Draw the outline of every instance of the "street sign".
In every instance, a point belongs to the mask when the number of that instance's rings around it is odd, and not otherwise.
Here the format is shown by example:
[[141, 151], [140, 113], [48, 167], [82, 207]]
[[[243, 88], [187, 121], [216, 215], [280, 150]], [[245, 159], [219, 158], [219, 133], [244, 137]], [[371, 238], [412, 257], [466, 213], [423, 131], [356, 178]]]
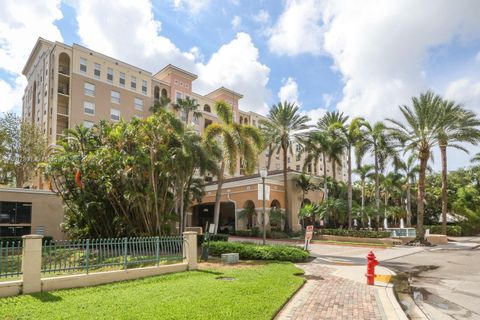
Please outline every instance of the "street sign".
[[214, 232], [215, 234], [215, 224], [211, 224], [210, 223], [208, 232], [213, 234]]
[[307, 250], [308, 250], [308, 246], [313, 236], [313, 225], [309, 225], [306, 227], [305, 240], [304, 249]]

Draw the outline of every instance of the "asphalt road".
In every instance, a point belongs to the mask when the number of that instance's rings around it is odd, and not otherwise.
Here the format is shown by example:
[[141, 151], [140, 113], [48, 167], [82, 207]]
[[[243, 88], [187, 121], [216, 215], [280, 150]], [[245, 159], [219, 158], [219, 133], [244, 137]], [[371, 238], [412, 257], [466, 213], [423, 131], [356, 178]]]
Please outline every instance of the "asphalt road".
[[461, 241], [442, 246], [437, 246], [409, 255], [384, 261], [384, 265], [397, 272], [404, 272], [410, 275], [410, 284], [413, 289], [413, 294], [415, 302], [429, 319], [480, 319], [480, 237], [477, 238], [457, 239]]

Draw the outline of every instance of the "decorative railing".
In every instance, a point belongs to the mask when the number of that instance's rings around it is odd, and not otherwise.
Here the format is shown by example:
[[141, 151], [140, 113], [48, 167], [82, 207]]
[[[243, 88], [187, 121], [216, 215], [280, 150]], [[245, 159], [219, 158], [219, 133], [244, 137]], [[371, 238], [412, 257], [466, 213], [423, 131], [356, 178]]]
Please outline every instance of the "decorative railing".
[[5, 278], [18, 276], [22, 274], [22, 240], [16, 241], [0, 241], [0, 278], [5, 277]]
[[93, 239], [71, 240], [57, 240], [49, 241], [43, 244], [42, 253], [42, 264], [41, 271], [44, 273], [57, 273], [73, 271], [81, 271], [87, 273], [93, 270], [101, 271], [104, 268], [110, 268], [125, 269], [153, 265], [157, 265], [171, 261], [180, 261], [184, 258], [183, 241], [183, 237], [179, 236], [172, 236], [170, 237], [150, 237], [128, 238]]

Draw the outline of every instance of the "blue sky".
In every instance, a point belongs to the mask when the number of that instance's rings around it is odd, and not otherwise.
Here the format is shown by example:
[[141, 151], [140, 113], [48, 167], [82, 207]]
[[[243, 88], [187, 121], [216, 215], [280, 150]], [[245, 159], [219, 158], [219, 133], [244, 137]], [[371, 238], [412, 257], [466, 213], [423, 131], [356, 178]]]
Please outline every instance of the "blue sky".
[[[244, 109], [265, 113], [272, 104], [284, 98], [298, 103], [304, 113], [316, 120], [327, 110], [338, 109], [352, 116], [362, 116], [373, 121], [399, 116], [398, 105], [409, 103], [411, 97], [429, 89], [480, 112], [480, 0], [438, 0], [433, 7], [428, 1], [356, 0], [266, 0], [252, 1], [230, 0], [106, 0], [101, 2], [90, 0], [0, 0], [0, 85], [1, 111], [18, 111], [26, 80], [19, 74], [38, 36], [71, 44], [75, 42], [154, 72], [170, 62], [200, 75], [193, 88], [202, 94], [223, 85], [245, 94], [241, 105]], [[454, 167], [467, 164], [469, 158], [453, 153], [451, 162]]]

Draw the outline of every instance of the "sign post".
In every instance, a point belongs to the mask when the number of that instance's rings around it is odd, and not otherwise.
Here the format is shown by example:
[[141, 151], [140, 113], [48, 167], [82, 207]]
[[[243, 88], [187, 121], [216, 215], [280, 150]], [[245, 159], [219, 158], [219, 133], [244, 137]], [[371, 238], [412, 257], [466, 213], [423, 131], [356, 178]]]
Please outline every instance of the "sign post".
[[307, 250], [308, 250], [308, 246], [313, 236], [313, 225], [309, 225], [306, 227], [305, 240], [304, 249]]

